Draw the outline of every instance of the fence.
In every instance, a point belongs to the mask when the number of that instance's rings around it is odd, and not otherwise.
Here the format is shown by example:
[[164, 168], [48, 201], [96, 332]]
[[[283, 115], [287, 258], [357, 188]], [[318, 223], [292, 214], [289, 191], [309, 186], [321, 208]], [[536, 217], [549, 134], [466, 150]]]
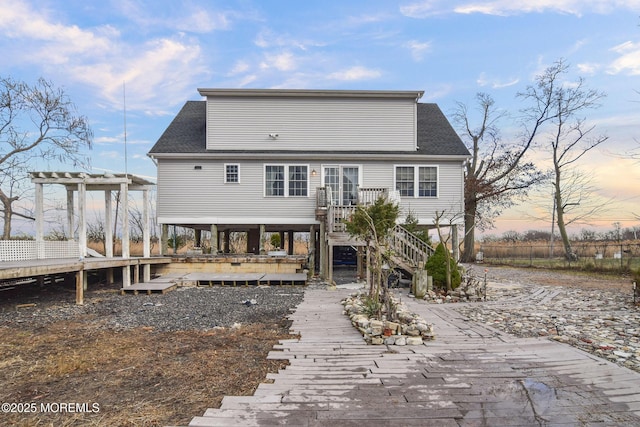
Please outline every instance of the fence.
[[601, 270], [609, 270], [626, 271], [640, 269], [640, 242], [636, 241], [628, 242], [603, 242], [572, 242], [572, 249], [575, 256], [570, 259], [564, 255], [564, 248], [561, 242], [556, 242], [553, 246], [549, 243], [533, 243], [529, 244], [521, 242], [511, 244], [507, 243], [482, 244], [477, 253], [477, 260], [488, 263], [497, 263], [521, 266], [533, 266], [553, 268], [562, 267], [569, 268], [573, 267], [588, 270], [596, 269]]
[[0, 261], [19, 261], [40, 259], [61, 258], [78, 258], [80, 254], [78, 243], [74, 241], [49, 241], [37, 242], [33, 240], [0, 240]]

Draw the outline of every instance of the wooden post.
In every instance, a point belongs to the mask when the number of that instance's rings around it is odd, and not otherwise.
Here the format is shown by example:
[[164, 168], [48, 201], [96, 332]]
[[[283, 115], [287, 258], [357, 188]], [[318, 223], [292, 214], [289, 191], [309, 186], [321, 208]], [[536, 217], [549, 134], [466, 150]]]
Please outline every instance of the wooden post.
[[327, 279], [330, 285], [332, 284], [333, 278], [333, 245], [329, 243], [328, 247], [327, 266], [328, 275]]
[[288, 238], [288, 253], [289, 255], [293, 255], [294, 253], [294, 232], [290, 230], [290, 231], [287, 232]]
[[79, 305], [83, 305], [84, 301], [84, 273], [82, 269], [76, 272], [76, 304]]
[[259, 227], [259, 253], [260, 255], [264, 255], [266, 253], [265, 248], [265, 226], [266, 225], [262, 224]]
[[309, 267], [310, 277], [313, 277], [315, 274], [315, 267], [316, 247], [316, 243], [315, 226], [311, 224], [309, 234]]
[[194, 229], [194, 241], [195, 239], [194, 246], [197, 247], [201, 247], [202, 241], [202, 230], [198, 229]]
[[219, 245], [218, 247], [219, 237], [218, 228], [216, 224], [211, 224], [210, 229], [210, 243], [211, 253], [212, 255], [216, 255], [219, 251]]
[[323, 279], [327, 277], [326, 262], [326, 255], [327, 250], [326, 249], [327, 245], [326, 232], [326, 228], [325, 221], [321, 221], [320, 224], [319, 239], [320, 241], [319, 246], [320, 250], [319, 257], [320, 275]]
[[[142, 217], [143, 225], [143, 257], [147, 258], [151, 257], [150, 234], [150, 227], [149, 198], [149, 190], [144, 189], [143, 192], [143, 219]], [[151, 279], [151, 265], [148, 263], [144, 263], [142, 267], [143, 271], [143, 282], [148, 283]]]
[[113, 239], [112, 198], [111, 191], [106, 189], [105, 194], [105, 255], [108, 259], [113, 257]]
[[130, 265], [125, 265], [127, 266], [122, 267], [122, 285], [123, 287], [127, 287], [131, 285], [131, 269]]
[[162, 224], [161, 227], [161, 236], [160, 251], [160, 255], [166, 255], [169, 253], [168, 242], [168, 224]]
[[452, 241], [452, 247], [454, 260], [457, 262], [459, 261], [459, 243], [458, 230], [457, 225], [451, 225]]

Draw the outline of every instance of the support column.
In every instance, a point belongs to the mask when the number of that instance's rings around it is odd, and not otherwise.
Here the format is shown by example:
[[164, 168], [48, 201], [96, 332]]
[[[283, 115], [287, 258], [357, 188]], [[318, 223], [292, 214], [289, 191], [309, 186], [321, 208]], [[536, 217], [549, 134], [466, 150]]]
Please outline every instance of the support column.
[[327, 269], [328, 273], [327, 280], [330, 285], [333, 283], [333, 245], [329, 243], [328, 248], [327, 265]]
[[169, 253], [168, 242], [168, 227], [170, 227], [166, 224], [162, 224], [161, 227], [161, 234], [160, 251], [160, 255], [166, 255]]
[[84, 270], [80, 270], [76, 272], [76, 304], [79, 305], [83, 305], [84, 301]]
[[320, 222], [319, 241], [319, 259], [320, 275], [323, 279], [327, 277], [326, 262], [326, 249], [327, 245], [326, 232], [326, 226], [324, 221]]
[[289, 255], [293, 255], [294, 253], [294, 233], [293, 231], [289, 231], [287, 232], [288, 238], [288, 253]]
[[78, 201], [79, 219], [78, 242], [80, 254], [80, 258], [83, 259], [87, 256], [87, 235], [86, 212], [86, 183], [82, 182], [78, 184]]
[[261, 224], [259, 228], [259, 254], [262, 255], [266, 254], [265, 247], [265, 225]]
[[202, 230], [198, 229], [194, 229], [194, 246], [197, 247], [201, 247], [202, 241]]
[[308, 257], [309, 271], [310, 277], [315, 276], [315, 270], [316, 248], [316, 243], [315, 226], [311, 224], [309, 232], [309, 253]]
[[224, 243], [223, 252], [225, 253], [229, 253], [230, 251], [230, 236], [231, 230], [226, 230], [224, 233]]
[[[143, 225], [143, 257], [147, 258], [151, 258], [150, 233], [150, 225], [149, 202], [149, 190], [143, 190], [143, 208], [142, 217]], [[142, 267], [143, 269], [143, 282], [149, 282], [151, 279], [151, 265], [148, 263], [144, 263]]]
[[218, 243], [219, 241], [219, 237], [218, 228], [216, 224], [212, 224], [210, 227], [210, 243], [211, 253], [212, 255], [216, 255], [218, 253], [219, 249]]

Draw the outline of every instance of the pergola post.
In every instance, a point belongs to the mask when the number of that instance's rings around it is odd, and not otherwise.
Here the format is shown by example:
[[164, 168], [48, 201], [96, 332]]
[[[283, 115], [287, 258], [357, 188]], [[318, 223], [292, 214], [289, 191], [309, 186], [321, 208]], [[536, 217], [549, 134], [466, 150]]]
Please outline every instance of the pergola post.
[[[110, 190], [105, 190], [104, 194], [105, 200], [105, 242], [104, 240], [105, 248], [105, 256], [108, 258], [113, 258], [113, 229], [112, 206], [112, 195]], [[107, 283], [112, 284], [114, 283], [114, 275], [113, 268], [107, 268]]]
[[[122, 257], [126, 259], [130, 257], [129, 240], [129, 226], [128, 203], [128, 183], [121, 183], [120, 185], [122, 213], [122, 238], [121, 242], [122, 252]], [[131, 286], [131, 269], [130, 265], [127, 265], [122, 268], [122, 277], [123, 287]]]
[[78, 196], [79, 218], [79, 222], [78, 241], [80, 257], [82, 259], [86, 258], [87, 252], [87, 236], [86, 213], [86, 185], [83, 181], [78, 184]]
[[75, 227], [74, 220], [74, 190], [68, 187], [66, 191], [67, 197], [67, 220], [68, 240], [74, 240], [74, 231]]
[[37, 259], [41, 259], [44, 258], [44, 216], [43, 183], [35, 183], [35, 208], [36, 242]]

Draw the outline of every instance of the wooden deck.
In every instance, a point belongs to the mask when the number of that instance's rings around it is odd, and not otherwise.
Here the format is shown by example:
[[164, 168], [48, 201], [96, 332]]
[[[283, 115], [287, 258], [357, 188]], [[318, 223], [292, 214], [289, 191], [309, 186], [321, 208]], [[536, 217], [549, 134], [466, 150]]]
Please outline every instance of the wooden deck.
[[199, 286], [212, 286], [216, 285], [225, 286], [274, 285], [306, 285], [307, 277], [306, 273], [271, 273], [267, 274], [261, 273], [190, 273], [185, 276], [184, 280], [194, 282]]
[[165, 257], [136, 257], [128, 258], [114, 257], [110, 258], [101, 257], [99, 258], [86, 258], [82, 259], [72, 258], [44, 259], [0, 262], [0, 280], [13, 280], [15, 284], [28, 283], [30, 279], [36, 280], [69, 274], [74, 274], [76, 278], [76, 303], [83, 304], [85, 290], [87, 285], [85, 272], [103, 269], [120, 268], [133, 268], [133, 285], [138, 284], [140, 277], [140, 266], [149, 270], [151, 265], [166, 264], [171, 263], [171, 258]]

